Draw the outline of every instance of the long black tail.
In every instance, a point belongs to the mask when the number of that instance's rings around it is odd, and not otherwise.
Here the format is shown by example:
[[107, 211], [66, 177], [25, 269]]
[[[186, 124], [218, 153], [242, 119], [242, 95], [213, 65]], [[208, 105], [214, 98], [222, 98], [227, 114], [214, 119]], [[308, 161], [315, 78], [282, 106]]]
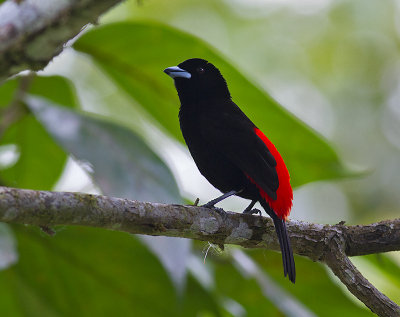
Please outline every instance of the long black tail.
[[262, 200], [261, 204], [266, 211], [271, 217], [273, 220], [275, 228], [279, 242], [281, 250], [284, 270], [284, 274], [285, 278], [288, 274], [289, 280], [293, 283], [295, 283], [296, 276], [296, 272], [295, 265], [292, 248], [290, 242], [286, 227], [285, 221], [277, 217], [277, 216], [270, 208], [268, 204], [263, 201]]

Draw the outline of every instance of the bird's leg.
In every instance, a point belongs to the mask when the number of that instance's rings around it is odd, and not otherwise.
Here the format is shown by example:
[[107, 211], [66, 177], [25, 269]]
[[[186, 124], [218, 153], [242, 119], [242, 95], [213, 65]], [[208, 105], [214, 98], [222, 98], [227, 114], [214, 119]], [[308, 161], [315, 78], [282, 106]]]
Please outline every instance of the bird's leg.
[[260, 210], [255, 208], [254, 210], [253, 208], [254, 206], [257, 201], [258, 200], [253, 200], [249, 205], [243, 212], [243, 213], [248, 214], [259, 214], [261, 217], [261, 212]]
[[203, 205], [202, 206], [202, 207], [209, 208], [213, 208], [215, 204], [216, 204], [221, 201], [233, 195], [240, 193], [243, 190], [235, 191], [237, 190], [232, 190], [220, 196], [215, 199], [214, 199]]
[[250, 213], [252, 209], [257, 201], [255, 200], [253, 200], [249, 205], [243, 212], [244, 213]]

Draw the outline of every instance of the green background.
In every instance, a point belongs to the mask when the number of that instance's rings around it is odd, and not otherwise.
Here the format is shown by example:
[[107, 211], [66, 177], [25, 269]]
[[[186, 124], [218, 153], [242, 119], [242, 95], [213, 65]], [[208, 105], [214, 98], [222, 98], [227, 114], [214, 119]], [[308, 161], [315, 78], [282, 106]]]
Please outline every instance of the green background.
[[[161, 71], [192, 57], [205, 58], [215, 64], [226, 78], [233, 99], [278, 148], [287, 163], [295, 191], [291, 218], [313, 222], [362, 224], [399, 217], [400, 150], [399, 7], [396, 1], [263, 1], [125, 1], [102, 16], [98, 25], [89, 28], [42, 72], [29, 78], [21, 76], [7, 81], [0, 86], [0, 120], [13, 111], [18, 115], [14, 118], [0, 121], [0, 185], [43, 190], [66, 190], [97, 193], [146, 201], [173, 203], [192, 202], [198, 196], [203, 203], [218, 194], [198, 173], [183, 142], [178, 123], [179, 102], [172, 80]], [[57, 227], [55, 236], [51, 238], [35, 227], [1, 224], [0, 229], [0, 311], [1, 316], [293, 316], [371, 316], [371, 312], [348, 292], [323, 264], [296, 255], [297, 279], [295, 286], [283, 278], [280, 253], [263, 250], [243, 250], [229, 245], [224, 252], [207, 243], [180, 239], [137, 237], [122, 233], [82, 227]], [[396, 302], [400, 302], [400, 252], [353, 258], [354, 263], [375, 286]], [[234, 211], [242, 211], [247, 201], [233, 199], [220, 205]], [[16, 91], [29, 80], [25, 101], [16, 100]]]

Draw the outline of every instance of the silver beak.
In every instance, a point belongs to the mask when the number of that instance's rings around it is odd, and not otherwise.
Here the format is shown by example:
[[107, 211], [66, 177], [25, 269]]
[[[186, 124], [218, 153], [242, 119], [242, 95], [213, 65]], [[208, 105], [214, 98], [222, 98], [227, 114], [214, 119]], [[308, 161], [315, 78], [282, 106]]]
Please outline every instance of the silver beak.
[[164, 72], [172, 78], [174, 79], [177, 78], [184, 78], [189, 79], [191, 78], [191, 74], [187, 71], [177, 66], [174, 66], [164, 69]]

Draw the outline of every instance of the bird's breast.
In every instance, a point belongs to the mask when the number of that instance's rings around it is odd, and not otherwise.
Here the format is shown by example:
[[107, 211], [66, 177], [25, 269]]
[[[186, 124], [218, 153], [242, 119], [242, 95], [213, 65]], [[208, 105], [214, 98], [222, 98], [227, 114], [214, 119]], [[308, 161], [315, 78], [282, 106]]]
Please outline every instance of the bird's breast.
[[202, 133], [203, 125], [208, 121], [201, 118], [202, 114], [194, 110], [190, 112], [181, 108], [179, 116], [181, 130], [186, 143], [191, 154], [201, 174], [216, 188], [223, 192], [227, 192], [233, 190], [241, 190], [244, 184], [250, 183], [243, 172], [225, 156], [221, 149], [214, 147], [210, 141], [205, 139]]

